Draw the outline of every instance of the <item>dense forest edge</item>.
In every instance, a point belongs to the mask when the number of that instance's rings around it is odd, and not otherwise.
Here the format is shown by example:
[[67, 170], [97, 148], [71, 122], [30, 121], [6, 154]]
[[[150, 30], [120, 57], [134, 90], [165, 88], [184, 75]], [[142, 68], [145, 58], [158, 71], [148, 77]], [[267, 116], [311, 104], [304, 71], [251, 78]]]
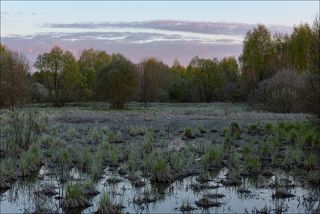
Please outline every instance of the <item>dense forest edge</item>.
[[175, 60], [171, 67], [157, 59], [152, 57], [144, 59], [136, 65], [119, 53], [110, 55], [106, 51], [89, 49], [83, 50], [78, 60], [74, 57], [72, 53], [56, 46], [47, 53], [40, 54], [33, 66], [36, 68], [36, 72], [30, 73], [30, 64], [24, 55], [10, 50], [5, 45], [1, 44], [0, 106], [1, 107], [13, 109], [26, 103], [51, 103], [58, 108], [70, 102], [83, 102], [106, 101], [110, 103], [111, 108], [121, 109], [126, 107], [128, 102], [133, 101], [143, 102], [146, 108], [152, 102], [246, 102], [257, 108], [274, 112], [305, 112], [320, 116], [320, 58], [319, 53], [320, 35], [319, 18], [316, 17], [311, 27], [308, 23], [294, 26], [292, 35], [272, 34], [264, 25], [260, 25], [248, 32], [243, 42], [243, 51], [238, 60], [234, 57], [226, 57], [220, 60], [194, 57], [186, 68]]

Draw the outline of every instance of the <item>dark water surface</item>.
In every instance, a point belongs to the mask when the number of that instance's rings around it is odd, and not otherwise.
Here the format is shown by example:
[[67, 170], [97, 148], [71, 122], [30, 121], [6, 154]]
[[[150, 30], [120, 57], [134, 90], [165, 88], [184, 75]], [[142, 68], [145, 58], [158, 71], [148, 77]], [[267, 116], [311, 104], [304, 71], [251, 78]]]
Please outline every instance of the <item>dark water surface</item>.
[[[99, 200], [104, 191], [108, 192], [111, 198], [114, 203], [120, 203], [124, 206], [123, 213], [181, 213], [180, 206], [184, 203], [189, 202], [192, 207], [197, 208], [191, 213], [200, 213], [204, 212], [213, 213], [239, 213], [260, 211], [265, 207], [272, 211], [281, 210], [287, 213], [307, 213], [319, 211], [320, 204], [319, 199], [320, 193], [319, 189], [306, 186], [302, 187], [299, 183], [295, 182], [293, 178], [281, 172], [277, 172], [277, 179], [289, 179], [295, 187], [286, 190], [295, 195], [295, 197], [284, 199], [273, 199], [274, 188], [268, 186], [274, 182], [275, 176], [268, 178], [262, 176], [257, 178], [243, 178], [241, 187], [226, 187], [218, 183], [229, 170], [223, 169], [212, 175], [209, 185], [220, 186], [214, 189], [208, 189], [198, 192], [194, 192], [190, 187], [191, 184], [198, 183], [196, 180], [197, 176], [192, 176], [175, 182], [169, 186], [157, 185], [153, 185], [145, 178], [147, 185], [139, 189], [132, 186], [129, 180], [119, 176], [116, 172], [111, 172], [106, 169], [104, 178], [97, 183], [96, 188], [101, 193], [91, 199], [92, 206], [82, 211], [84, 213], [92, 213], [98, 210]], [[24, 180], [20, 180], [15, 183], [12, 188], [1, 194], [1, 213], [14, 213], [33, 212], [37, 210], [45, 209], [51, 212], [63, 213], [61, 206], [61, 200], [57, 196], [63, 192], [63, 188], [59, 188], [57, 180], [53, 177], [46, 175], [48, 171], [43, 167], [40, 171], [38, 176]], [[202, 198], [203, 195], [209, 193], [226, 195], [222, 198], [214, 199], [218, 202], [222, 203], [220, 207], [213, 207], [209, 209], [203, 209], [196, 206], [195, 202]], [[34, 193], [35, 192], [42, 189], [47, 184], [54, 185], [58, 194], [51, 196], [40, 196]], [[156, 201], [148, 204], [136, 204], [133, 200], [146, 196], [157, 199]], [[70, 172], [74, 180], [79, 180], [86, 179], [86, 175], [80, 174], [75, 168]], [[123, 180], [116, 184], [109, 184], [105, 181], [111, 177], [118, 177]], [[244, 188], [252, 192], [248, 194], [238, 193], [239, 188]]]

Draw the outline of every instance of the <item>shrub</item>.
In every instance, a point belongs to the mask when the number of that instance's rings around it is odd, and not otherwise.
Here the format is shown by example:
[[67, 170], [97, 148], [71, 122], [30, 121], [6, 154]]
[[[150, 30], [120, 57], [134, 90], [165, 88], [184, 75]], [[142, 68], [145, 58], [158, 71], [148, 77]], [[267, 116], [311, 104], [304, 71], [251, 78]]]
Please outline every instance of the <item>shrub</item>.
[[300, 91], [304, 84], [303, 80], [303, 76], [296, 72], [292, 71], [280, 71], [274, 75], [269, 79], [267, 79], [259, 83], [258, 88], [252, 92], [248, 97], [248, 101], [250, 104], [258, 106], [266, 110], [276, 112], [300, 112], [304, 110], [304, 105], [301, 101], [302, 99]]
[[305, 105], [306, 111], [313, 114], [317, 116], [317, 117], [320, 122], [320, 74], [319, 69], [318, 67], [317, 71], [311, 72], [305, 72], [304, 75], [304, 84], [302, 89], [301, 92]]

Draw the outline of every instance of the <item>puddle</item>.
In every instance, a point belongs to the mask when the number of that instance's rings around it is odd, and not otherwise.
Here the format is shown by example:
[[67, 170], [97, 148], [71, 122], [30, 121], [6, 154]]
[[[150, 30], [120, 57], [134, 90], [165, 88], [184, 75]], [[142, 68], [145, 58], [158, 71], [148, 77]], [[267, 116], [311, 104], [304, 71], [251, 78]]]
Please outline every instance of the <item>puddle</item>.
[[[219, 181], [224, 178], [228, 170], [223, 168], [217, 174], [211, 175], [209, 185], [220, 187], [212, 189], [206, 189], [195, 193], [190, 186], [197, 182], [197, 176], [192, 176], [176, 182], [168, 186], [158, 185], [152, 185], [149, 180], [144, 179], [146, 185], [140, 188], [136, 188], [131, 185], [130, 181], [111, 171], [105, 170], [105, 176], [96, 185], [97, 190], [102, 194], [105, 190], [109, 193], [113, 202], [120, 203], [124, 206], [123, 213], [180, 213], [180, 206], [184, 203], [189, 202], [192, 207], [196, 208], [193, 212], [198, 213], [203, 211], [213, 213], [241, 213], [261, 210], [266, 207], [273, 212], [280, 209], [287, 213], [300, 213], [315, 212], [319, 211], [320, 203], [319, 205], [320, 192], [319, 188], [303, 187], [300, 186], [286, 189], [296, 196], [295, 197], [283, 199], [273, 199], [274, 188], [267, 187], [276, 179], [275, 175], [269, 178], [261, 177], [255, 179], [249, 178], [242, 179], [242, 185], [238, 187], [226, 187], [219, 184]], [[42, 167], [38, 176], [24, 180], [20, 180], [15, 183], [12, 188], [1, 194], [1, 213], [15, 213], [32, 212], [40, 209], [52, 212], [64, 213], [61, 207], [61, 200], [57, 199], [58, 194], [54, 196], [38, 196], [35, 192], [41, 189], [42, 185], [48, 184], [56, 186], [56, 191], [60, 194], [64, 191], [59, 185], [56, 179], [50, 175], [49, 171]], [[219, 207], [215, 207], [204, 210], [196, 206], [195, 202], [200, 200], [206, 194], [221, 194], [225, 197], [214, 199], [222, 205]], [[82, 213], [92, 213], [97, 211], [101, 194], [99, 194], [91, 199], [92, 206], [82, 211]], [[140, 204], [134, 203], [135, 199], [142, 198], [145, 194], [157, 200], [148, 204]], [[70, 173], [75, 180], [84, 179], [87, 175], [79, 173], [76, 169], [72, 169]], [[111, 177], [119, 177], [122, 181], [115, 184], [108, 184], [107, 179]], [[288, 179], [294, 182], [293, 178], [289, 177], [282, 173], [277, 173], [277, 179]], [[239, 193], [239, 189], [251, 190], [251, 193]]]

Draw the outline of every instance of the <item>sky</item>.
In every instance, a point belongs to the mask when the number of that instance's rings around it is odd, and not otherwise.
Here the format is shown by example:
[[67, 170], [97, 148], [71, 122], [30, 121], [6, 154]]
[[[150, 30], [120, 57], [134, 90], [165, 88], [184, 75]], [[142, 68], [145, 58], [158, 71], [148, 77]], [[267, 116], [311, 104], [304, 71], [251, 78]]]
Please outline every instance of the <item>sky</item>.
[[8, 46], [9, 48], [23, 53], [33, 62], [38, 54], [49, 51], [54, 45], [58, 45], [73, 52], [77, 58], [84, 48], [104, 49], [109, 53], [120, 52], [135, 62], [139, 62], [142, 58], [153, 56], [169, 64], [176, 58], [183, 64], [188, 64], [192, 57], [197, 55], [201, 57], [210, 58], [228, 56], [234, 56], [238, 57], [242, 49], [242, 42], [246, 32], [254, 27], [259, 23], [263, 23], [273, 32], [290, 33], [293, 26], [302, 23], [307, 23], [311, 24], [316, 15], [319, 14], [319, 1], [313, 1], [185, 1], [5, 1], [1, 0], [1, 42]]

